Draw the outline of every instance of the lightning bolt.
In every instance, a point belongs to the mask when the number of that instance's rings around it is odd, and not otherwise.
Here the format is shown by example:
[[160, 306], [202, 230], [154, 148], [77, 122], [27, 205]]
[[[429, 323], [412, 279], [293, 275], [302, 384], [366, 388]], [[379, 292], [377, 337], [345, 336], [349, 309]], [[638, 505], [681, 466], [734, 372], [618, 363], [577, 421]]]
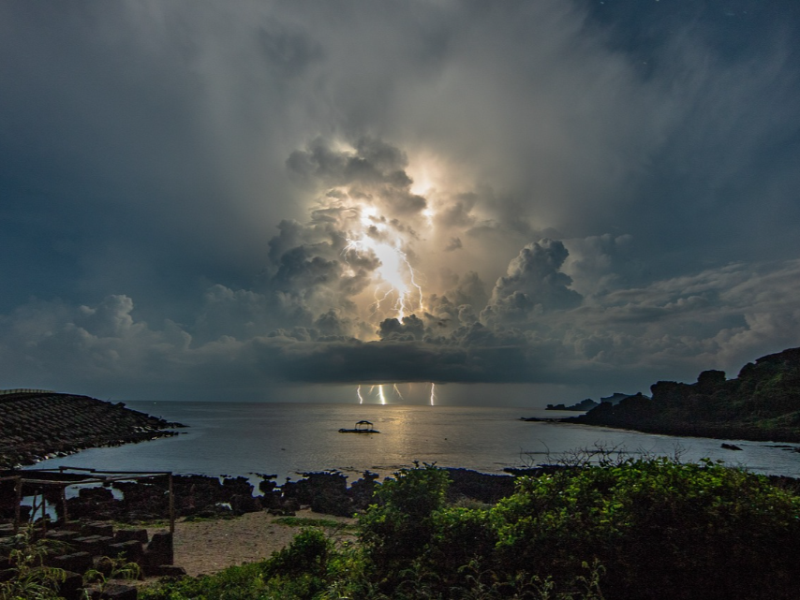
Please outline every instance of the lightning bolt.
[[435, 406], [436, 395], [435, 392], [435, 383], [432, 382], [431, 385], [430, 400], [430, 404], [431, 406]]
[[382, 405], [386, 405], [386, 399], [384, 395], [383, 385], [379, 385], [378, 388], [379, 398]]
[[404, 400], [404, 398], [397, 385], [398, 384], [393, 384], [393, 386], [394, 390], [401, 400]]
[[[371, 252], [379, 259], [379, 266], [376, 270], [381, 280], [389, 288], [382, 291], [379, 287], [375, 289], [375, 302], [372, 306], [375, 311], [392, 296], [396, 296], [393, 309], [401, 323], [409, 310], [417, 307], [422, 311], [424, 306], [424, 295], [421, 287], [417, 282], [416, 272], [402, 248], [401, 238], [397, 237], [393, 243], [363, 233], [355, 238], [348, 238], [347, 244], [341, 252], [346, 261], [348, 250], [358, 253]], [[375, 218], [375, 207], [366, 207], [361, 210], [361, 224], [364, 229], [372, 228], [388, 236], [392, 232], [383, 221]]]
[[364, 401], [361, 392], [361, 387], [359, 384], [356, 391], [357, 392], [357, 396], [359, 400], [359, 404], [363, 404]]

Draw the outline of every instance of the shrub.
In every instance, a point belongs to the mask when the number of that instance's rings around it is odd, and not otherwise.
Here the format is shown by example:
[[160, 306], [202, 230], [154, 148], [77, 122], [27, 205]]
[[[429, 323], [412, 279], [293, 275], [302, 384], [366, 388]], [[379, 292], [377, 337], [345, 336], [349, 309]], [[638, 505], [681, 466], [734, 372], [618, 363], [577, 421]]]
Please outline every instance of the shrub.
[[313, 528], [308, 528], [302, 530], [287, 547], [273, 554], [265, 569], [265, 575], [288, 575], [306, 573], [317, 576], [323, 576], [327, 569], [329, 555], [332, 550], [332, 545], [321, 530]]
[[398, 471], [396, 480], [385, 480], [376, 493], [376, 502], [359, 520], [360, 538], [369, 558], [381, 572], [395, 573], [411, 566], [412, 561], [420, 555], [430, 542], [435, 527], [433, 514], [445, 506], [445, 495], [449, 479], [445, 471], [428, 464], [420, 467]]
[[572, 473], [561, 473], [537, 479], [522, 478], [515, 495], [500, 502], [493, 511], [499, 538], [494, 564], [511, 572], [527, 571], [568, 581], [578, 575], [582, 561], [600, 560], [608, 572], [603, 586], [609, 596], [630, 599], [681, 598], [791, 598], [800, 579], [793, 564], [800, 546], [800, 498], [772, 486], [766, 478], [705, 461], [700, 464], [680, 464], [666, 459], [634, 460], [611, 468], [591, 467]]
[[248, 600], [259, 598], [443, 599], [478, 598], [487, 600], [505, 598], [609, 600], [714, 599], [787, 599], [797, 597], [800, 571], [794, 567], [800, 550], [800, 496], [771, 485], [766, 478], [708, 461], [685, 465], [669, 459], [624, 460], [599, 466], [578, 466], [542, 476], [519, 478], [515, 493], [492, 507], [445, 505], [446, 473], [429, 465], [399, 472], [396, 480], [383, 483], [374, 503], [360, 519], [361, 544], [354, 548], [337, 549], [319, 530], [303, 530], [291, 545], [264, 563], [229, 569], [216, 577], [177, 583], [160, 595], [145, 596], [166, 600], [193, 598]]

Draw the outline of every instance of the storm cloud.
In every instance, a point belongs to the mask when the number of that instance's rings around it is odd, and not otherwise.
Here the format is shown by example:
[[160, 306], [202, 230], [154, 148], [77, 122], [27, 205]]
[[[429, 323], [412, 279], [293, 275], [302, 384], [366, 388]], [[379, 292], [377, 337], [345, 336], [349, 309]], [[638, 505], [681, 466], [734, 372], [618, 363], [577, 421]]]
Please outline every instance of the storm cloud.
[[561, 399], [645, 389], [657, 379], [693, 380], [702, 369], [736, 370], [750, 359], [800, 343], [800, 198], [800, 52], [800, 9], [792, 2], [750, 0], [651, 2], [560, 0], [529, 2], [242, 2], [231, 5], [183, 1], [56, 4], [5, 2], [0, 8], [0, 219], [4, 251], [0, 256], [0, 387], [44, 387], [106, 396], [152, 398], [273, 398], [262, 391], [288, 385], [426, 382], [560, 385]]

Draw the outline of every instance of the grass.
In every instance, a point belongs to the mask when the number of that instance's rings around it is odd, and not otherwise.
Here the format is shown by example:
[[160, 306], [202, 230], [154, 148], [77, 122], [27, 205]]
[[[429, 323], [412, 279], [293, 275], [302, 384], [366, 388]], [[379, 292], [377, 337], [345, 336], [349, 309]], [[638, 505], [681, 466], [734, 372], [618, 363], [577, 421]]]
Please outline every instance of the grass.
[[321, 518], [299, 517], [280, 517], [275, 519], [274, 523], [291, 527], [317, 527], [333, 529], [341, 529], [356, 528], [351, 524], [330, 519]]

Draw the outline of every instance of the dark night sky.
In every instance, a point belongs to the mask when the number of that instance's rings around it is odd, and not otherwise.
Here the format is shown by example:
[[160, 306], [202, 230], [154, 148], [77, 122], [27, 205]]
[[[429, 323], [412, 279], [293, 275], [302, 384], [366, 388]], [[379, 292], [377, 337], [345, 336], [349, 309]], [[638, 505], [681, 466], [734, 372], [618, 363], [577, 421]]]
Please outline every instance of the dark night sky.
[[198, 0], [47, 3], [0, 0], [0, 387], [40, 387], [117, 398], [261, 400], [353, 395], [356, 384], [436, 384], [449, 402], [539, 402], [640, 391], [659, 379], [692, 381], [703, 368], [722, 368], [732, 377], [747, 360], [800, 344], [800, 4], [791, 0], [544, 0], [532, 2], [209, 2]]

